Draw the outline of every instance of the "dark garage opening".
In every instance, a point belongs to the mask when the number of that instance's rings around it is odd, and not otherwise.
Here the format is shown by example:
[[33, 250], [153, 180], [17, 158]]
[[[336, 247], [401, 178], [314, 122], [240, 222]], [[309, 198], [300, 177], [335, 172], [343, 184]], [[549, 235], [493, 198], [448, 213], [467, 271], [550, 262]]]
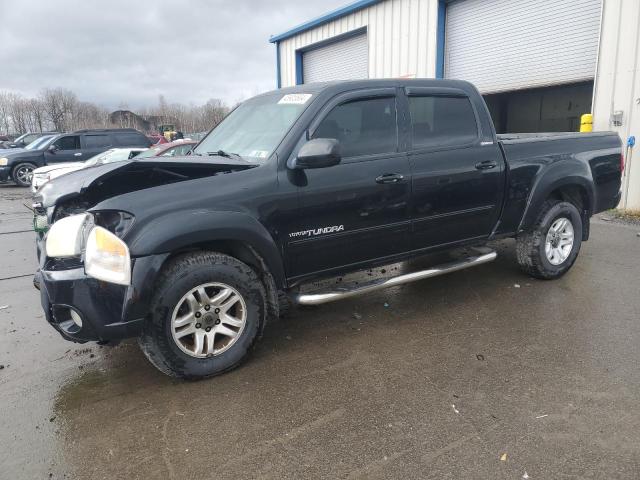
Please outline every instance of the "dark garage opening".
[[556, 86], [483, 95], [485, 99], [494, 122], [497, 133], [511, 133], [556, 132], [579, 131], [581, 115], [591, 112], [593, 88], [593, 81]]

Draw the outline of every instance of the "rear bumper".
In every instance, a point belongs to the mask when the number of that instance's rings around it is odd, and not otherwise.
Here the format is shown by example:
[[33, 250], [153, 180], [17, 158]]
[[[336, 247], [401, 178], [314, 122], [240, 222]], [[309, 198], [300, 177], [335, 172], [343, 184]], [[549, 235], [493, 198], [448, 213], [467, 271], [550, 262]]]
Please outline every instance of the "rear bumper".
[[[128, 286], [113, 284], [89, 277], [85, 274], [83, 266], [61, 270], [50, 269], [38, 271], [34, 279], [34, 286], [40, 290], [41, 302], [47, 321], [67, 340], [83, 343], [89, 341], [114, 341], [137, 336], [141, 333], [144, 319], [148, 313], [156, 276], [160, 269], [166, 255], [157, 255], [135, 259], [132, 273], [132, 284]], [[71, 312], [81, 319], [80, 327]]]

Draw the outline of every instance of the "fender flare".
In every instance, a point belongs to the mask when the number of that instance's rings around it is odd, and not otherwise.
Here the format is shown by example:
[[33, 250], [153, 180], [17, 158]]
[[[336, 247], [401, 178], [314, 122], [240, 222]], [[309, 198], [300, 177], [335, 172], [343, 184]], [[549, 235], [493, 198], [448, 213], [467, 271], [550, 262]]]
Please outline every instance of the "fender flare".
[[517, 230], [519, 232], [524, 231], [534, 223], [542, 205], [547, 199], [551, 193], [560, 188], [565, 187], [575, 186], [583, 189], [586, 193], [588, 204], [583, 206], [583, 211], [592, 212], [596, 202], [596, 196], [595, 189], [591, 172], [588, 166], [584, 163], [576, 159], [567, 159], [567, 160], [553, 164], [545, 168], [539, 173], [534, 181], [520, 224]]
[[173, 212], [138, 223], [134, 224], [133, 230], [125, 236], [132, 257], [136, 257], [172, 253], [193, 246], [219, 241], [239, 241], [251, 247], [264, 261], [279, 288], [285, 287], [286, 280], [282, 258], [273, 237], [261, 223], [247, 213], [231, 211], [213, 211], [204, 209], [190, 212]]

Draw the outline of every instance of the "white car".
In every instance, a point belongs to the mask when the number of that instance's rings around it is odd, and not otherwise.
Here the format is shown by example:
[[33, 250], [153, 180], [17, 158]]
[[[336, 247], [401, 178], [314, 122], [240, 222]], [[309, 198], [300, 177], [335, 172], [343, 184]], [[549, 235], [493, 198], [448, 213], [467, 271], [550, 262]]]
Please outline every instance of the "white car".
[[49, 165], [35, 169], [32, 176], [31, 191], [34, 193], [44, 184], [50, 180], [71, 172], [97, 165], [130, 159], [148, 149], [144, 148], [113, 148], [94, 156], [83, 162], [61, 163]]

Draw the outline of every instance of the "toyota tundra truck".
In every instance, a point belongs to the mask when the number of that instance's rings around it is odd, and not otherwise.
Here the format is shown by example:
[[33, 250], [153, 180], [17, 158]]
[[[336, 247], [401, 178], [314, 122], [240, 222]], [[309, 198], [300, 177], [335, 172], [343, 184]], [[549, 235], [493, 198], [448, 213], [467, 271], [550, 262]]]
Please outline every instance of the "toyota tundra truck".
[[[611, 132], [497, 135], [482, 97], [469, 82], [449, 80], [365, 80], [305, 85], [265, 93], [243, 102], [203, 139], [188, 156], [119, 161], [73, 172], [46, 183], [34, 196], [34, 224], [38, 235], [39, 269], [34, 278], [48, 322], [69, 341], [109, 343], [136, 336], [145, 355], [161, 371], [172, 376], [195, 379], [217, 375], [240, 365], [269, 321], [291, 305], [319, 304], [490, 262], [497, 254], [485, 245], [496, 238], [515, 237], [518, 264], [526, 274], [542, 279], [556, 279], [566, 273], [576, 261], [582, 242], [589, 239], [591, 215], [617, 206], [624, 165], [620, 137]], [[307, 289], [309, 283], [459, 247], [469, 247], [469, 254], [454, 260], [394, 276], [317, 291]]]

